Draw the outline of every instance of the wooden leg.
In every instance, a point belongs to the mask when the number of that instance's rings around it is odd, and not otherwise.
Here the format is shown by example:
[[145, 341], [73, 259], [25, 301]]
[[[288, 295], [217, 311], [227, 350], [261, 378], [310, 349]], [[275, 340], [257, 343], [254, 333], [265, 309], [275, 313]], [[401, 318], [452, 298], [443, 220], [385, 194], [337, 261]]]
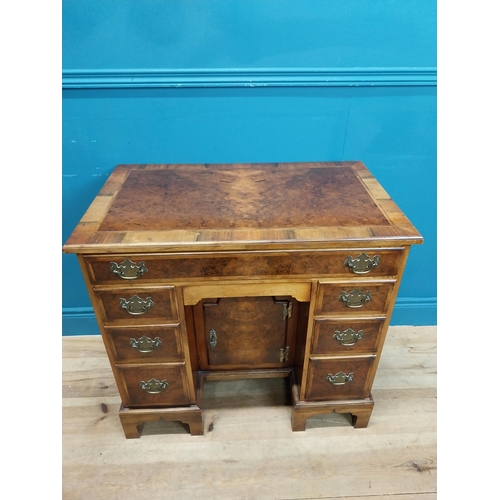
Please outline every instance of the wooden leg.
[[135, 424], [131, 422], [125, 422], [122, 420], [121, 422], [125, 436], [128, 439], [137, 438], [141, 437], [138, 431], [138, 426]]
[[302, 414], [297, 411], [293, 410], [292, 411], [292, 420], [291, 418], [292, 431], [305, 431], [306, 423], [308, 416], [302, 413]]
[[320, 414], [326, 414], [331, 413], [335, 410], [329, 406], [323, 407], [300, 407], [295, 406], [292, 410], [292, 431], [305, 431], [306, 423], [307, 419], [313, 416]]
[[156, 421], [161, 418], [167, 421], [180, 421], [188, 425], [190, 430], [190, 435], [203, 435], [203, 418], [201, 409], [198, 406], [194, 405], [190, 407], [178, 408], [138, 409], [121, 408], [119, 414], [124, 432], [127, 439], [140, 437], [138, 426], [146, 422]]
[[357, 428], [366, 428], [370, 419], [373, 408], [373, 404], [371, 408], [360, 408], [352, 412], [353, 427]]
[[200, 414], [200, 418], [196, 420], [184, 421], [182, 422], [188, 425], [190, 429], [190, 434], [193, 436], [199, 435], [203, 435], [204, 433], [203, 422]]
[[333, 402], [335, 401], [315, 402], [307, 402], [297, 400], [298, 391], [293, 391], [292, 394], [293, 399], [291, 425], [292, 423], [292, 431], [304, 431], [306, 427], [306, 423], [307, 419], [319, 414], [327, 414], [332, 412], [343, 413], [352, 413], [352, 423], [355, 428], [363, 428], [367, 426], [370, 419], [374, 404], [372, 397], [361, 400], [356, 400]]

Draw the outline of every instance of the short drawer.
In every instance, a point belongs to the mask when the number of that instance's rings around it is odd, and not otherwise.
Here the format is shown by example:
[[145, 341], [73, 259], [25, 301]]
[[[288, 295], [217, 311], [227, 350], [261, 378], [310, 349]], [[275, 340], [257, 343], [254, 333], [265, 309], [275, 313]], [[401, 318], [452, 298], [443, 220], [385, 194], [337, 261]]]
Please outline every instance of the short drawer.
[[364, 398], [369, 396], [373, 377], [372, 371], [376, 357], [370, 356], [369, 357], [333, 358], [310, 359], [307, 387], [306, 392], [306, 400], [318, 401], [321, 400], [333, 400], [349, 398]]
[[213, 278], [219, 277], [224, 279], [281, 276], [379, 276], [397, 276], [403, 254], [402, 249], [353, 249], [345, 250], [299, 252], [247, 253], [222, 253], [210, 255], [169, 255], [89, 256], [86, 260], [91, 280], [97, 284], [125, 283], [130, 281], [155, 283], [164, 280], [180, 279]]
[[133, 325], [149, 323], [161, 323], [176, 322], [178, 319], [178, 312], [176, 299], [174, 291], [174, 287], [152, 287], [148, 288], [125, 288], [118, 290], [102, 291], [104, 290], [94, 290], [97, 299], [103, 316], [103, 321], [106, 323], [114, 322]]
[[358, 312], [373, 314], [385, 314], [389, 309], [392, 292], [395, 282], [374, 282], [320, 283], [316, 305], [315, 315], [325, 315], [339, 313], [344, 313], [355, 314]]
[[117, 367], [118, 383], [122, 397], [124, 407], [178, 406], [194, 403], [193, 391], [188, 380], [185, 363], [177, 363], [173, 364], [162, 364], [127, 367]]
[[312, 351], [313, 354], [335, 354], [335, 355], [361, 352], [376, 352], [384, 325], [385, 318], [370, 320], [362, 320], [348, 319], [344, 320], [320, 319], [314, 321], [314, 333]]
[[184, 352], [180, 324], [173, 325], [134, 327], [105, 327], [105, 331], [112, 349], [115, 362], [123, 362], [136, 363], [158, 361], [171, 362], [184, 361]]

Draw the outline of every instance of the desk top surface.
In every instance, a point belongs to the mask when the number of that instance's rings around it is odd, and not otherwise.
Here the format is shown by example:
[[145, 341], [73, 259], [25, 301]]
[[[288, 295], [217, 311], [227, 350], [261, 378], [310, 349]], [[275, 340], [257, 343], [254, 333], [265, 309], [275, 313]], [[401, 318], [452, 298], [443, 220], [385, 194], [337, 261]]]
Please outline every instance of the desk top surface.
[[422, 237], [372, 175], [361, 162], [315, 162], [301, 163], [174, 165], [120, 165], [116, 167], [65, 245], [63, 251], [71, 253], [148, 252], [315, 248], [334, 247], [347, 245], [394, 246], [422, 243]]

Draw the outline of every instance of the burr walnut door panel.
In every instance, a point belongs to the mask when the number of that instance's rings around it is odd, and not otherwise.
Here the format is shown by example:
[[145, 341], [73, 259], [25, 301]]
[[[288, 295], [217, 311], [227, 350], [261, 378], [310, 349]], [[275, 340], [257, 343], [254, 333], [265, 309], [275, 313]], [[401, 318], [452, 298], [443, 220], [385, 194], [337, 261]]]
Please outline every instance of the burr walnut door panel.
[[279, 368], [293, 365], [295, 333], [297, 322], [297, 303], [292, 297], [272, 297], [234, 297], [214, 299], [205, 299], [194, 306], [194, 315], [200, 365], [201, 369], [213, 370], [218, 369], [234, 369]]

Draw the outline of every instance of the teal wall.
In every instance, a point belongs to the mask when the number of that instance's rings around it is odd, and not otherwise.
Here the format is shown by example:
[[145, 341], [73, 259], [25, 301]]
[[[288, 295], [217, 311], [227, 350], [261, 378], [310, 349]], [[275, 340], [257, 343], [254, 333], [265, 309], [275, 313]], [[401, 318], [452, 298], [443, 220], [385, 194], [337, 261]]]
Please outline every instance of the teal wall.
[[[334, 160], [362, 160], [423, 235], [426, 243], [412, 248], [392, 320], [393, 325], [436, 325], [436, 0], [169, 0], [63, 0], [63, 142], [63, 242], [65, 241], [114, 167], [120, 163], [272, 162]], [[62, 267], [63, 289], [63, 335], [99, 333], [75, 255], [64, 255]]]

